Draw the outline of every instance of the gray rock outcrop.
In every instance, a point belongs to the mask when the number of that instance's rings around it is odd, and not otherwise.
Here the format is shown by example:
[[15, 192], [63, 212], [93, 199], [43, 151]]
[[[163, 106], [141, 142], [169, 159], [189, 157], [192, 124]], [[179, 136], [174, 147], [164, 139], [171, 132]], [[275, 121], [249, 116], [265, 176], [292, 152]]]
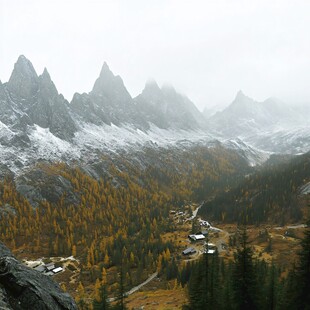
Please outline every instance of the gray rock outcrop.
[[38, 76], [31, 62], [24, 56], [20, 56], [15, 64], [14, 69], [8, 82], [0, 86], [0, 120], [5, 124], [11, 127], [15, 131], [20, 131], [25, 132], [29, 126], [36, 124], [43, 128], [49, 128], [50, 132], [59, 138], [69, 141], [73, 136], [77, 129], [75, 123], [71, 117], [68, 103], [61, 94], [59, 94], [46, 68], [42, 75]]
[[148, 123], [143, 118], [140, 112], [135, 105], [120, 76], [115, 76], [111, 71], [106, 63], [104, 63], [99, 76], [94, 85], [92, 91], [87, 94], [85, 93], [81, 94], [75, 93], [71, 102], [70, 107], [74, 114], [78, 116], [82, 121], [99, 125], [104, 123], [109, 125], [113, 124], [119, 126], [127, 124], [140, 129], [145, 130], [149, 128]]
[[68, 294], [62, 291], [58, 284], [49, 277], [21, 264], [1, 242], [0, 245], [0, 309], [29, 310], [75, 310], [77, 307], [72, 297]]

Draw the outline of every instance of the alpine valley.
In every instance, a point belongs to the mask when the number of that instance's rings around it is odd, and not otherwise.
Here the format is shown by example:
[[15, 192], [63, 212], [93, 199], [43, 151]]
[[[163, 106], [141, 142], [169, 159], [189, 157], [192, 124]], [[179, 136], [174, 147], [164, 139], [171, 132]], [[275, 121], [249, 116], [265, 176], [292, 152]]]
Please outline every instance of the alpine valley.
[[[26, 56], [20, 56], [15, 64], [9, 82], [0, 83], [0, 237], [13, 254], [0, 242], [0, 305], [5, 309], [30, 309], [35, 302], [43, 305], [40, 309], [104, 309], [106, 304], [123, 310], [127, 306], [136, 309], [179, 309], [186, 304], [191, 309], [205, 309], [196, 304], [198, 296], [204, 289], [201, 283], [221, 283], [205, 298], [214, 309], [227, 309], [227, 305], [233, 305], [231, 309], [239, 309], [234, 295], [235, 289], [233, 276], [241, 248], [248, 249], [239, 225], [246, 223], [250, 227], [248, 234], [256, 264], [256, 276], [265, 275], [259, 286], [261, 297], [275, 280], [278, 306], [269, 308], [269, 299], [255, 300], [260, 306], [252, 309], [287, 309], [290, 287], [296, 279], [291, 271], [300, 249], [299, 241], [303, 236], [306, 210], [310, 202], [310, 106], [293, 107], [275, 98], [269, 98], [262, 102], [257, 102], [239, 91], [232, 103], [223, 110], [213, 113], [207, 110], [200, 112], [192, 101], [169, 85], [160, 86], [153, 80], [148, 81], [139, 96], [133, 98], [127, 90], [121, 77], [113, 74], [105, 62], [102, 67], [100, 74], [89, 93], [75, 93], [70, 102], [59, 93], [46, 68], [40, 76]], [[218, 253], [209, 262], [217, 278], [211, 279], [211, 272], [202, 279], [203, 260], [211, 254]], [[39, 272], [50, 276], [62, 286], [42, 276]], [[196, 242], [196, 238], [207, 238], [206, 242]], [[69, 295], [64, 290], [75, 298], [77, 305]]]

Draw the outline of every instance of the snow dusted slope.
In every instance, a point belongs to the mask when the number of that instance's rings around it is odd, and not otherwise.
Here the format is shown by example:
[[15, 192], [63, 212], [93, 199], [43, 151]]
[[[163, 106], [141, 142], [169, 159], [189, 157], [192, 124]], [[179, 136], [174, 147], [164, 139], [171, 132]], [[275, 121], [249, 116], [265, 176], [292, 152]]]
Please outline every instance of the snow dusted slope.
[[67, 161], [73, 159], [77, 159], [80, 157], [79, 148], [68, 142], [57, 137], [51, 133], [49, 129], [43, 128], [35, 124], [34, 126], [29, 128], [26, 136], [29, 141], [26, 146], [22, 146], [18, 140], [18, 144], [14, 145], [10, 142], [19, 138], [19, 133], [10, 132], [11, 138], [5, 146], [2, 142], [0, 145], [0, 159], [1, 163], [6, 165], [12, 172], [17, 173], [22, 169], [26, 167], [34, 164], [39, 161]]
[[[141, 149], [145, 146], [151, 146], [155, 148], [186, 148], [198, 144], [212, 147], [220, 143], [225, 147], [239, 151], [240, 155], [247, 159], [250, 165], [260, 164], [267, 159], [269, 154], [255, 149], [240, 140], [239, 141], [223, 140], [218, 140], [201, 130], [174, 130], [162, 129], [150, 124], [150, 130], [145, 132], [130, 126], [102, 125], [97, 125], [86, 123], [79, 123], [80, 130], [76, 132], [73, 140], [69, 142], [61, 139], [52, 134], [49, 129], [34, 125], [28, 129], [29, 142], [27, 147], [7, 146], [0, 145], [0, 158], [1, 162], [9, 167], [9, 169], [15, 173], [19, 173], [19, 171], [40, 161], [60, 161], [71, 162], [73, 161], [88, 162], [100, 157], [103, 154], [111, 154], [126, 151]], [[8, 129], [6, 129], [8, 134], [15, 135]]]
[[227, 148], [237, 150], [242, 157], [246, 158], [248, 162], [251, 166], [255, 166], [255, 165], [264, 163], [269, 157], [272, 153], [273, 152], [268, 152], [262, 151], [248, 144], [242, 140], [237, 138], [237, 139], [226, 140], [222, 142]]
[[179, 94], [172, 86], [159, 88], [154, 81], [147, 84], [141, 95], [132, 99], [120, 76], [115, 76], [105, 63], [90, 93], [75, 94], [71, 104], [58, 92], [46, 68], [41, 75], [37, 74], [30, 61], [23, 56], [20, 56], [8, 82], [0, 85], [0, 162], [16, 174], [39, 161], [59, 161], [88, 163], [95, 159], [101, 158], [103, 153], [110, 155], [142, 149], [146, 146], [157, 148], [178, 148], [182, 149], [199, 144], [210, 148], [219, 144], [227, 148], [235, 150], [252, 165], [260, 164], [266, 160], [272, 152], [296, 154], [310, 151], [310, 128], [306, 120], [303, 126], [297, 126], [289, 117], [298, 115], [299, 122], [304, 118], [299, 116], [306, 113], [294, 113], [290, 110], [286, 111], [282, 103], [271, 99], [259, 103], [239, 92], [230, 107], [206, 120], [192, 102], [186, 96]]
[[76, 144], [83, 143], [85, 148], [93, 149], [94, 148], [101, 150], [109, 149], [110, 150], [116, 151], [121, 148], [126, 148], [136, 146], [142, 146], [147, 143], [149, 143], [162, 147], [169, 147], [187, 141], [191, 143], [200, 142], [209, 142], [213, 137], [201, 130], [175, 130], [161, 129], [151, 124], [149, 131], [142, 131], [133, 127], [128, 125], [126, 126], [119, 127], [113, 124], [110, 126], [106, 125], [98, 126], [91, 124], [84, 123], [81, 127], [81, 131], [77, 132], [74, 140]]
[[255, 135], [250, 135], [248, 136], [244, 135], [243, 139], [249, 143], [259, 148], [267, 151], [276, 152], [284, 154], [299, 154], [308, 152], [310, 149], [310, 123], [309, 125], [284, 127], [282, 126], [274, 126], [268, 130], [262, 131]]
[[210, 118], [210, 129], [215, 130], [223, 137], [234, 140], [235, 139], [241, 140], [254, 147], [268, 152], [272, 152], [284, 154], [298, 154], [310, 151], [310, 123], [308, 117], [309, 111], [306, 106], [301, 109], [295, 109], [274, 98], [270, 98], [262, 102], [258, 102], [246, 96], [240, 91], [230, 106]]

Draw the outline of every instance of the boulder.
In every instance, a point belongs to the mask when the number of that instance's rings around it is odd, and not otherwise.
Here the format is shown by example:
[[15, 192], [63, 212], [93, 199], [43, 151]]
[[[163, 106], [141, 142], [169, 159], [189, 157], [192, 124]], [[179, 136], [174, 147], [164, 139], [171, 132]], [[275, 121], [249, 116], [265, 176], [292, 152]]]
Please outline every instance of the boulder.
[[14, 309], [21, 310], [26, 309], [39, 310], [71, 310], [78, 309], [73, 299], [69, 294], [62, 291], [59, 285], [48, 276], [42, 274], [24, 265], [15, 258], [8, 249], [0, 242], [0, 309]]

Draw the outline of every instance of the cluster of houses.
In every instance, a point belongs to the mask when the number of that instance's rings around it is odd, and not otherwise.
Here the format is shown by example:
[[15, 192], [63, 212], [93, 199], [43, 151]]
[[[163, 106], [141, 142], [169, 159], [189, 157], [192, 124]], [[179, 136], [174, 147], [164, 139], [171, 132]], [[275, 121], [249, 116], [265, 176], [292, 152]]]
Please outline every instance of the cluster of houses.
[[[215, 244], [211, 243], [209, 243], [205, 242], [204, 245], [205, 248], [203, 252], [205, 254], [214, 254], [217, 250], [217, 246]], [[197, 252], [195, 248], [191, 247], [189, 247], [183, 251], [182, 252], [183, 255], [186, 256], [194, 254]]]
[[[203, 253], [212, 254], [213, 254], [217, 251], [217, 247], [215, 244], [209, 243], [205, 241], [209, 231], [218, 232], [220, 232], [220, 229], [214, 227], [207, 221], [203, 220], [199, 218], [198, 220], [201, 227], [201, 231], [195, 234], [192, 234], [188, 235], [189, 240], [193, 243], [199, 242], [203, 242], [204, 248]], [[170, 210], [170, 214], [174, 215], [174, 217], [179, 219], [179, 222], [185, 222], [193, 220], [195, 218], [195, 214], [188, 218], [188, 213], [180, 210]], [[182, 255], [186, 256], [191, 255], [196, 253], [198, 251], [193, 247], [189, 247], [182, 251]], [[180, 218], [184, 218], [181, 221]]]
[[42, 264], [35, 267], [34, 270], [35, 270], [44, 274], [47, 275], [51, 276], [56, 274], [64, 270], [63, 269], [62, 267], [56, 267], [54, 263], [50, 263], [48, 264]]

